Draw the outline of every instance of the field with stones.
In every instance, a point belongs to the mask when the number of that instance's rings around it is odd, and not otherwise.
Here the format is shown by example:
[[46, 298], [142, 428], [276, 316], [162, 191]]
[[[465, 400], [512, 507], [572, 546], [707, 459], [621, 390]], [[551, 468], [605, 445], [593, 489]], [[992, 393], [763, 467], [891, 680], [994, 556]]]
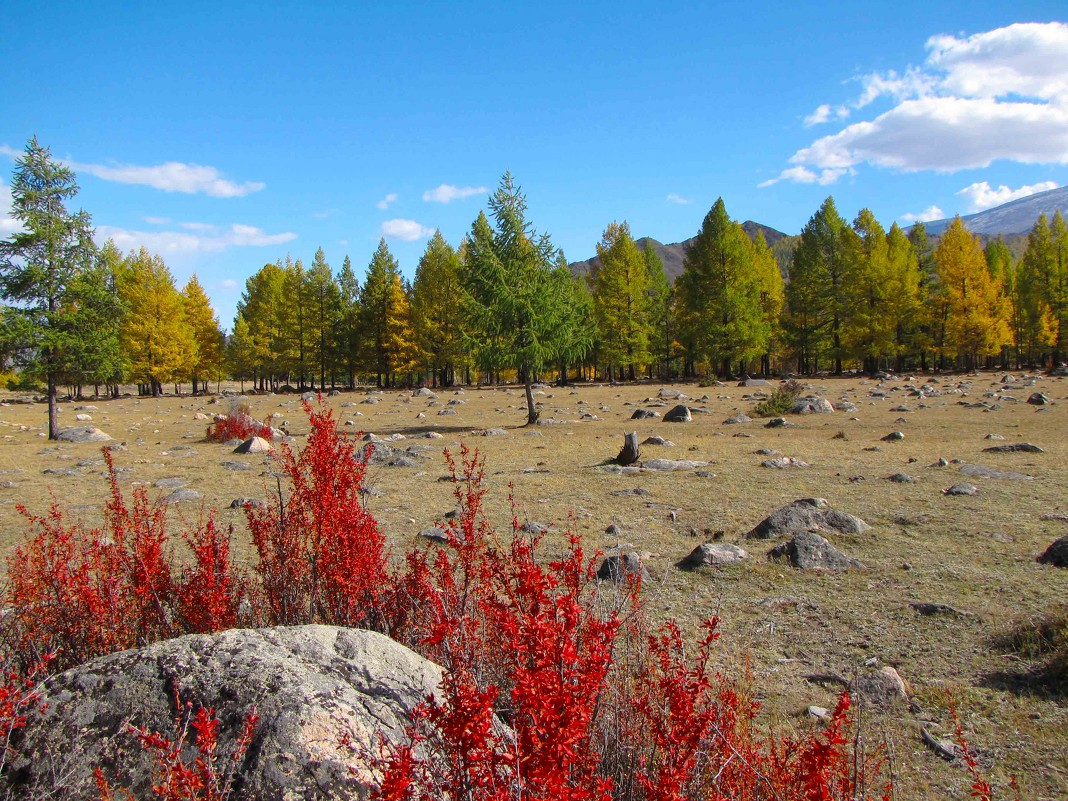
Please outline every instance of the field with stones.
[[[752, 410], [773, 386], [658, 384], [540, 386], [541, 425], [526, 428], [522, 388], [456, 388], [427, 393], [364, 390], [325, 397], [346, 432], [374, 434], [377, 443], [368, 478], [368, 502], [397, 556], [412, 547], [436, 547], [423, 535], [456, 506], [441, 451], [465, 444], [485, 458], [489, 518], [506, 534], [511, 521], [510, 486], [522, 521], [579, 532], [589, 553], [638, 555], [648, 573], [642, 592], [654, 618], [674, 617], [691, 633], [710, 614], [723, 618], [716, 658], [727, 672], [748, 679], [770, 726], [789, 729], [813, 725], [811, 707], [832, 708], [841, 689], [891, 666], [904, 681], [905, 696], [892, 692], [864, 709], [863, 736], [872, 744], [889, 745], [899, 798], [965, 798], [969, 781], [963, 768], [943, 761], [921, 738], [921, 729], [938, 742], [952, 733], [949, 698], [956, 704], [966, 733], [997, 785], [1017, 774], [1025, 798], [1068, 798], [1068, 698], [1065, 687], [1034, 681], [1032, 662], [1003, 643], [1012, 625], [1036, 618], [1068, 598], [1068, 570], [1038, 563], [1035, 558], [1068, 530], [1067, 382], [1038, 374], [986, 372], [976, 375], [817, 379], [804, 392], [830, 400], [836, 411], [787, 416], [787, 425], [770, 428]], [[205, 440], [211, 415], [228, 411], [226, 396], [137, 398], [64, 402], [59, 420], [64, 427], [98, 427], [111, 442], [48, 442], [46, 405], [11, 393], [0, 396], [0, 552], [8, 556], [28, 529], [15, 504], [43, 514], [53, 502], [89, 524], [98, 523], [107, 488], [100, 445], [110, 444], [124, 491], [139, 485], [170, 504], [173, 529], [213, 508], [222, 522], [233, 524], [237, 553], [248, 562], [253, 556], [238, 499], [263, 499], [277, 490], [269, 454], [233, 454], [234, 447]], [[825, 498], [827, 509], [855, 516], [870, 526], [862, 530], [818, 532], [859, 564], [847, 570], [803, 570], [766, 555], [789, 537], [746, 537], [775, 510], [803, 498]], [[298, 395], [249, 395], [252, 416], [284, 428], [298, 448], [309, 426]], [[677, 564], [703, 543], [739, 546], [748, 557], [722, 566], [681, 567]], [[642, 461], [627, 468], [612, 464], [627, 431], [638, 433]], [[691, 409], [689, 422], [666, 422], [663, 416], [680, 403]], [[552, 530], [543, 541], [546, 557], [563, 546]], [[989, 451], [1026, 442], [1039, 449]], [[946, 493], [967, 483], [975, 494]], [[658, 416], [632, 420], [639, 408]], [[1047, 404], [1027, 402], [1037, 392]]]

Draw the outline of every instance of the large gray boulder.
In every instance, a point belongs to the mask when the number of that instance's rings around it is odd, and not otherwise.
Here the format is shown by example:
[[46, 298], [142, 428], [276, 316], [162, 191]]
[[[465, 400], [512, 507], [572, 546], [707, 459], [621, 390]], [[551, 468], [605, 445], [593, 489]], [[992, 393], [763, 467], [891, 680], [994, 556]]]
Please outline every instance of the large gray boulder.
[[860, 534], [871, 527], [860, 518], [850, 514], [833, 510], [824, 498], [801, 498], [781, 507], [763, 520], [744, 536], [748, 539], [774, 539], [795, 534], [804, 531], [819, 531], [848, 534]]
[[807, 414], [830, 413], [834, 412], [835, 408], [831, 402], [824, 398], [816, 396], [801, 397], [796, 399], [788, 412], [792, 414]]
[[687, 406], [680, 404], [675, 406], [664, 415], [663, 422], [691, 422], [692, 418], [691, 411]]
[[686, 557], [677, 563], [678, 568], [691, 570], [704, 566], [720, 567], [725, 565], [734, 564], [749, 557], [745, 550], [734, 544], [709, 542], [699, 545]]
[[1054, 541], [1036, 560], [1041, 563], [1063, 568], [1068, 568], [1068, 534]]
[[858, 560], [843, 553], [820, 535], [810, 531], [802, 531], [793, 536], [790, 540], [775, 547], [768, 551], [768, 560], [784, 560], [797, 569], [813, 570], [838, 571], [852, 569], [866, 569], [865, 565]]
[[[437, 666], [380, 633], [317, 625], [258, 630], [232, 630], [212, 635], [193, 635], [102, 657], [50, 679], [43, 694], [47, 709], [30, 722], [10, 774], [22, 777], [24, 796], [86, 800], [99, 798], [91, 771], [99, 766], [112, 784], [129, 787], [137, 798], [150, 798], [152, 761], [129, 732], [129, 723], [174, 737], [174, 688], [183, 702], [215, 708], [219, 723], [220, 752], [228, 755], [248, 713], [254, 706], [260, 718], [251, 746], [236, 773], [235, 788], [245, 797], [260, 799], [367, 799], [373, 776], [364, 754], [377, 752], [377, 735], [400, 742], [411, 710], [439, 689], [442, 673]], [[353, 746], [339, 747], [346, 735]]]
[[87, 427], [75, 427], [62, 429], [56, 436], [56, 440], [67, 442], [77, 443], [110, 441], [113, 438], [98, 428], [89, 426]]

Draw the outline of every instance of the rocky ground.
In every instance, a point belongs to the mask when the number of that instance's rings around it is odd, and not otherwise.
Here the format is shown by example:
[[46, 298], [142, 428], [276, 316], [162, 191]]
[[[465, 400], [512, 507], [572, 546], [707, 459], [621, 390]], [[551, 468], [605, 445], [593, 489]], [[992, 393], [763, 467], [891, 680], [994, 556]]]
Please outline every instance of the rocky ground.
[[[486, 457], [489, 516], [507, 528], [510, 486], [527, 522], [579, 531], [587, 547], [618, 558], [603, 570], [606, 581], [631, 568], [646, 571], [645, 594], [653, 616], [677, 618], [688, 632], [712, 613], [722, 616], [724, 636], [716, 658], [734, 676], [749, 670], [754, 693], [763, 701], [769, 723], [781, 728], [810, 726], [809, 707], [833, 707], [836, 692], [850, 684], [880, 701], [865, 718], [865, 737], [892, 744], [899, 798], [966, 797], [967, 777], [921, 742], [922, 728], [938, 740], [950, 731], [947, 691], [959, 708], [965, 728], [998, 783], [1016, 773], [1028, 798], [1068, 797], [1068, 690], [1031, 681], [1030, 663], [995, 643], [1012, 622], [1036, 617], [1068, 597], [1068, 570], [1035, 559], [1068, 530], [1068, 442], [1064, 436], [1068, 393], [1064, 379], [1030, 374], [985, 373], [969, 376], [820, 379], [806, 387], [810, 399], [772, 428], [753, 409], [773, 387], [646, 383], [539, 388], [543, 425], [526, 427], [522, 392], [517, 388], [345, 393], [326, 398], [347, 432], [370, 432], [380, 438], [369, 474], [370, 505], [397, 554], [426, 542], [422, 536], [455, 507], [441, 451], [465, 443]], [[252, 558], [237, 499], [262, 499], [275, 490], [269, 455], [204, 441], [211, 414], [227, 411], [228, 398], [174, 397], [64, 403], [60, 423], [72, 429], [97, 428], [111, 440], [49, 443], [44, 437], [46, 406], [9, 394], [0, 402], [0, 551], [9, 553], [27, 529], [14, 504], [43, 513], [52, 499], [90, 523], [98, 521], [106, 489], [101, 444], [118, 445], [113, 452], [124, 490], [138, 484], [172, 503], [175, 525], [211, 507], [235, 527], [240, 555]], [[250, 396], [252, 416], [274, 418], [299, 444], [308, 426], [297, 395]], [[628, 432], [637, 432], [642, 454], [636, 464], [613, 464]], [[562, 545], [549, 533], [546, 553]]]

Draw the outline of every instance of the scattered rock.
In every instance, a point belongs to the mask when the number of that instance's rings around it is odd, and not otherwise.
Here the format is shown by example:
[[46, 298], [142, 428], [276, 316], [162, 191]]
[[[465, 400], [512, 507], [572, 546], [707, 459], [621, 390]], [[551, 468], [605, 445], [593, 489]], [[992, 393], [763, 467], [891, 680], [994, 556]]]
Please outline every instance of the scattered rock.
[[809, 464], [799, 459], [791, 457], [779, 457], [767, 460], [761, 463], [761, 467], [778, 469], [795, 468], [808, 468]]
[[225, 461], [220, 464], [225, 469], [231, 471], [244, 471], [253, 470], [252, 465], [245, 462], [233, 461]]
[[972, 496], [978, 494], [979, 490], [974, 484], [966, 482], [955, 484], [941, 492], [945, 495], [958, 496]]
[[613, 490], [609, 492], [610, 495], [618, 497], [627, 496], [644, 496], [651, 495], [652, 491], [646, 488], [636, 487], [638, 488], [628, 489]]
[[775, 539], [805, 531], [822, 531], [847, 534], [861, 534], [871, 527], [859, 517], [832, 509], [826, 500], [821, 498], [801, 498], [781, 507], [763, 520], [745, 535], [745, 539]]
[[412, 397], [423, 398], [435, 398], [438, 396], [432, 390], [426, 387], [422, 387], [412, 393]]
[[806, 715], [822, 722], [828, 722], [832, 716], [830, 712], [827, 708], [811, 705], [806, 710]]
[[783, 417], [771, 418], [768, 423], [765, 424], [765, 428], [773, 428], [790, 427], [792, 424]]
[[241, 497], [233, 500], [229, 505], [229, 509], [242, 509], [248, 507], [260, 509], [267, 508], [267, 504], [263, 499], [253, 498]]
[[826, 399], [815, 396], [809, 396], [797, 398], [788, 412], [792, 414], [804, 414], [831, 413], [835, 411], [833, 404]]
[[653, 435], [648, 437], [641, 443], [642, 445], [663, 446], [669, 447], [674, 446], [674, 443], [658, 435]]
[[728, 425], [735, 424], [739, 424], [752, 422], [752, 418], [745, 414], [736, 414], [724, 420], [723, 423]]
[[692, 418], [691, 411], [687, 406], [679, 404], [675, 406], [665, 414], [663, 420], [666, 422], [691, 422]]
[[500, 428], [491, 428], [483, 431], [482, 436], [502, 436], [508, 434], [507, 430]]
[[615, 583], [621, 583], [633, 578], [639, 578], [643, 581], [649, 580], [650, 575], [637, 551], [624, 551], [617, 554], [606, 556], [598, 570], [597, 575], [599, 579], [611, 581]]
[[897, 671], [893, 667], [885, 666], [876, 671], [862, 673], [850, 684], [850, 691], [855, 694], [859, 694], [864, 700], [879, 707], [888, 708], [900, 704], [908, 704], [908, 692], [905, 682]]
[[[102, 657], [50, 679], [43, 689], [44, 711], [39, 722], [28, 726], [15, 763], [7, 766], [19, 774], [30, 797], [39, 789], [56, 798], [99, 799], [92, 771], [96, 766], [121, 765], [121, 781], [138, 798], [151, 797], [156, 755], [128, 733], [130, 724], [174, 736], [175, 688], [182, 702], [218, 710], [220, 751], [227, 754], [253, 706], [260, 717], [252, 748], [235, 770], [235, 783], [249, 799], [316, 798], [354, 799], [369, 797], [373, 776], [367, 754], [378, 753], [380, 735], [394, 743], [405, 742], [412, 710], [440, 689], [442, 674], [438, 667], [380, 633], [315, 624], [259, 630], [231, 630], [211, 635], [192, 635]], [[343, 737], [352, 742], [351, 748], [338, 747]]]
[[438, 526], [434, 526], [421, 530], [418, 534], [418, 536], [435, 542], [446, 543], [448, 540], [448, 533], [446, 529]]
[[245, 440], [233, 450], [233, 453], [243, 454], [252, 453], [266, 453], [273, 450], [271, 443], [267, 440], [261, 437], [252, 437]]
[[706, 461], [684, 460], [650, 459], [642, 463], [643, 469], [651, 471], [671, 471], [692, 469], [706, 466], [710, 463]]
[[92, 427], [74, 427], [61, 430], [56, 436], [59, 441], [75, 443], [96, 442], [103, 442], [112, 440], [112, 437], [98, 428]]
[[1068, 534], [1054, 541], [1037, 559], [1039, 563], [1051, 565], [1057, 567], [1068, 568]]
[[983, 449], [983, 452], [992, 453], [1024, 452], [1031, 453], [1044, 453], [1044, 450], [1039, 446], [1026, 442], [1017, 443], [988, 447]]
[[735, 563], [748, 558], [748, 553], [737, 545], [726, 543], [718, 543], [712, 542], [699, 545], [686, 557], [676, 564], [681, 569], [693, 569], [703, 566], [721, 566]]
[[789, 540], [767, 551], [769, 560], [784, 560], [797, 569], [836, 571], [852, 569], [867, 569], [864, 564], [840, 551], [826, 539], [812, 531], [800, 531]]
[[1033, 476], [1011, 471], [1001, 471], [981, 465], [973, 464], [965, 465], [960, 468], [960, 474], [972, 477], [978, 477], [999, 479], [1020, 480], [1032, 480]]
[[910, 602], [909, 606], [922, 615], [929, 616], [940, 614], [949, 614], [961, 617], [966, 617], [970, 614], [957, 609], [949, 605], [940, 603], [928, 602]]
[[178, 488], [171, 493], [163, 500], [167, 505], [185, 502], [198, 501], [203, 498], [202, 494], [196, 490], [185, 488]]
[[1027, 400], [1028, 404], [1040, 406], [1051, 405], [1051, 400], [1045, 394], [1036, 392], [1030, 395]]
[[660, 417], [660, 414], [654, 410], [648, 409], [636, 409], [629, 419], [655, 419]]
[[915, 482], [915, 478], [907, 474], [898, 472], [889, 476], [887, 480], [896, 483], [911, 483]]
[[174, 489], [183, 487], [188, 484], [188, 479], [177, 477], [172, 477], [168, 478], [162, 478], [154, 482], [154, 487], [158, 489]]
[[895, 431], [881, 438], [882, 441], [899, 441], [904, 439], [906, 435], [899, 431]]

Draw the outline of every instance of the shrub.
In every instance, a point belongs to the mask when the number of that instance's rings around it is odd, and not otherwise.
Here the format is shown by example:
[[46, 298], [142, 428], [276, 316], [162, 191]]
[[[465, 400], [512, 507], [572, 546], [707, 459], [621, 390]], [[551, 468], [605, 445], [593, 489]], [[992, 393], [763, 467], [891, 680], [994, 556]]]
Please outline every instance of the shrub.
[[224, 442], [234, 439], [244, 440], [254, 436], [262, 437], [268, 440], [272, 439], [274, 432], [271, 423], [274, 416], [270, 415], [262, 424], [251, 417], [249, 404], [247, 398], [242, 397], [232, 400], [226, 416], [216, 415], [214, 422], [207, 427], [206, 437], [209, 441]]
[[798, 381], [791, 379], [781, 383], [771, 396], [757, 405], [754, 409], [754, 415], [761, 417], [771, 417], [780, 416], [788, 412], [803, 391], [803, 387]]

